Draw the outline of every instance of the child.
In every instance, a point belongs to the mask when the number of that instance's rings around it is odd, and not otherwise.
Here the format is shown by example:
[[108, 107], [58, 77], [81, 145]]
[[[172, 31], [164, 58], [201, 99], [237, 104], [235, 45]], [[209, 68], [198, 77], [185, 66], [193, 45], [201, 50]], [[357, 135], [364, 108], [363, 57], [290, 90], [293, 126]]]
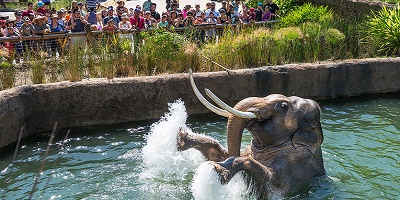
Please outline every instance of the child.
[[[23, 18], [23, 22], [25, 22], [21, 25], [20, 32], [22, 37], [29, 36], [35, 36], [35, 34], [36, 34], [34, 25], [32, 24], [29, 17], [28, 16], [24, 16]], [[29, 52], [30, 50], [31, 52], [32, 48], [33, 44], [31, 40], [24, 40], [23, 43], [23, 49]]]
[[[11, 57], [15, 57], [16, 63], [19, 63], [20, 61], [21, 56], [22, 52], [22, 45], [20, 41], [13, 41], [15, 42], [11, 42], [11, 44], [9, 44], [7, 49], [10, 51], [11, 55]], [[19, 38], [20, 36], [18, 32], [14, 28], [10, 27], [8, 29], [7, 27], [7, 32], [6, 37], [15, 37]]]

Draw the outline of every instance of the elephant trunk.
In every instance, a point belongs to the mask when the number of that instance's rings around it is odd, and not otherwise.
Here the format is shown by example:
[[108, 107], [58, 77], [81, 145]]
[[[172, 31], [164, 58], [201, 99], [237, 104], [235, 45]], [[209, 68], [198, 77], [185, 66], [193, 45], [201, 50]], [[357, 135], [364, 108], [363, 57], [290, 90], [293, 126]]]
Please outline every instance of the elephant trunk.
[[245, 119], [234, 115], [230, 115], [227, 126], [227, 135], [228, 151], [229, 157], [234, 156], [240, 156], [240, 154], [242, 135], [243, 131], [249, 119]]

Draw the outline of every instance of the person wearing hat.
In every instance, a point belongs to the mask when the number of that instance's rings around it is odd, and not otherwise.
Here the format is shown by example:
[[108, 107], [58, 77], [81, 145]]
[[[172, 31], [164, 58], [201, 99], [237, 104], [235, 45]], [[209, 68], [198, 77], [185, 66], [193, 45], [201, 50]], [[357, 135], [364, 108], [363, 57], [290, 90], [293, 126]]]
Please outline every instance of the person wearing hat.
[[103, 25], [107, 25], [108, 24], [108, 20], [113, 19], [115, 24], [119, 24], [120, 21], [119, 21], [118, 17], [114, 15], [114, 11], [112, 7], [109, 7], [107, 11], [107, 15], [103, 20]]
[[249, 11], [248, 18], [248, 22], [252, 22], [256, 21], [256, 17], [255, 10], [254, 8], [250, 8]]
[[65, 8], [61, 8], [61, 9], [57, 11], [58, 19], [58, 23], [59, 23], [65, 27], [65, 17], [66, 13], [64, 9]]
[[271, 7], [267, 5], [266, 7], [265, 5], [263, 17], [262, 21], [267, 21], [271, 20], [272, 15], [271, 10], [270, 12]]
[[28, 16], [24, 16], [22, 20], [23, 22], [23, 23], [20, 28], [19, 30], [21, 34], [21, 36], [34, 36], [35, 34], [35, 28], [33, 24], [31, 22], [30, 18]]
[[141, 11], [139, 9], [135, 9], [134, 11], [134, 15], [131, 17], [130, 18], [130, 22], [132, 26], [132, 28], [139, 29], [143, 29], [145, 28], [144, 23], [145, 25], [145, 18], [144, 18], [141, 16], [140, 15]]
[[227, 1], [222, 1], [221, 4], [221, 8], [218, 9], [219, 12], [221, 9], [224, 9], [226, 12], [228, 8], [227, 5]]
[[256, 16], [256, 21], [262, 21], [264, 11], [263, 4], [260, 2], [258, 2], [258, 4], [257, 8], [255, 12]]
[[128, 13], [123, 13], [121, 16], [122, 21], [118, 24], [120, 30], [124, 32], [124, 31], [128, 31], [131, 30], [132, 26], [130, 22], [129, 23], [129, 18], [127, 14]]
[[22, 20], [22, 12], [20, 11], [16, 11], [14, 12], [15, 20], [15, 24], [16, 28], [17, 28], [19, 29], [23, 23]]
[[81, 13], [81, 16], [84, 17], [85, 17], [86, 13], [84, 9], [84, 6], [82, 2], [78, 2], [77, 4], [79, 9]]
[[41, 1], [39, 1], [38, 4], [38, 10], [37, 8], [36, 13], [42, 13], [40, 14], [45, 15], [46, 11], [46, 9], [44, 7], [44, 3]]
[[48, 24], [45, 23], [46, 19], [46, 17], [42, 15], [37, 15], [35, 19], [33, 21], [35, 29], [35, 33], [39, 35], [45, 34], [50, 32], [50, 28]]

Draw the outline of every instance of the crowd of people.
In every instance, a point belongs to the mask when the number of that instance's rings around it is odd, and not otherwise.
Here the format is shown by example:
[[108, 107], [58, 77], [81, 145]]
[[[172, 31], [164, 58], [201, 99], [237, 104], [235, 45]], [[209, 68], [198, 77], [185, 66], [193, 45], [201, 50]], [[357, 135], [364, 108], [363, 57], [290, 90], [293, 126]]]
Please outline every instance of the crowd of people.
[[[216, 8], [216, 3], [212, 1], [206, 3], [204, 8], [199, 4], [195, 4], [194, 7], [186, 5], [181, 9], [177, 0], [166, 0], [166, 6], [164, 11], [160, 14], [157, 10], [157, 4], [149, 0], [145, 0], [142, 5], [137, 5], [133, 8], [126, 8], [124, 0], [116, 0], [117, 5], [105, 7], [100, 4], [98, 0], [87, 0], [84, 2], [80, 2], [73, 0], [70, 6], [56, 10], [54, 8], [50, 9], [50, 1], [38, 1], [36, 11], [34, 8], [34, 3], [28, 2], [26, 10], [15, 12], [15, 20], [0, 20], [0, 37], [17, 37], [32, 36], [51, 33], [79, 32], [92, 31], [114, 31], [118, 30], [122, 32], [126, 31], [152, 28], [179, 27], [195, 26], [202, 24], [226, 24], [247, 23], [257, 21], [267, 21], [275, 19], [279, 11], [279, 7], [270, 0], [266, 0], [266, 2], [258, 2], [257, 8], [250, 8], [244, 3], [233, 1], [222, 1], [220, 8]], [[25, 44], [21, 43], [11, 43], [4, 45], [8, 48], [13, 49], [19, 57], [25, 47], [30, 45], [28, 40]], [[206, 34], [212, 37], [216, 31], [210, 30]]]

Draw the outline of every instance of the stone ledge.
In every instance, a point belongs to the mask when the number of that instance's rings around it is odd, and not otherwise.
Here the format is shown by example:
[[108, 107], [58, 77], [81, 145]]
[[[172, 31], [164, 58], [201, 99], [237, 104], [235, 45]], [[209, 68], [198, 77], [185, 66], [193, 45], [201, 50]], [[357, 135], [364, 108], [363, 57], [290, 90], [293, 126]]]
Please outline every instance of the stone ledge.
[[[159, 76], [123, 78], [116, 78], [111, 80], [99, 79], [90, 79], [77, 82], [63, 82], [47, 84], [21, 86], [0, 92], [0, 148], [10, 144], [17, 140], [21, 126], [26, 125], [24, 137], [31, 134], [50, 131], [54, 123], [58, 121], [58, 128], [74, 127], [91, 125], [110, 124], [159, 118], [167, 109], [167, 104], [181, 98], [187, 107], [188, 114], [197, 114], [209, 112], [196, 98], [189, 84], [188, 73]], [[202, 92], [204, 88], [209, 88], [228, 104], [233, 106], [241, 99], [252, 96], [264, 96], [274, 93], [279, 93], [289, 96], [294, 95], [317, 100], [359, 95], [369, 93], [377, 93], [396, 92], [400, 91], [400, 58], [379, 58], [375, 59], [353, 60], [315, 64], [306, 63], [264, 67], [251, 69], [234, 70], [229, 73], [224, 71], [207, 73], [195, 73], [194, 77], [197, 85]]]

